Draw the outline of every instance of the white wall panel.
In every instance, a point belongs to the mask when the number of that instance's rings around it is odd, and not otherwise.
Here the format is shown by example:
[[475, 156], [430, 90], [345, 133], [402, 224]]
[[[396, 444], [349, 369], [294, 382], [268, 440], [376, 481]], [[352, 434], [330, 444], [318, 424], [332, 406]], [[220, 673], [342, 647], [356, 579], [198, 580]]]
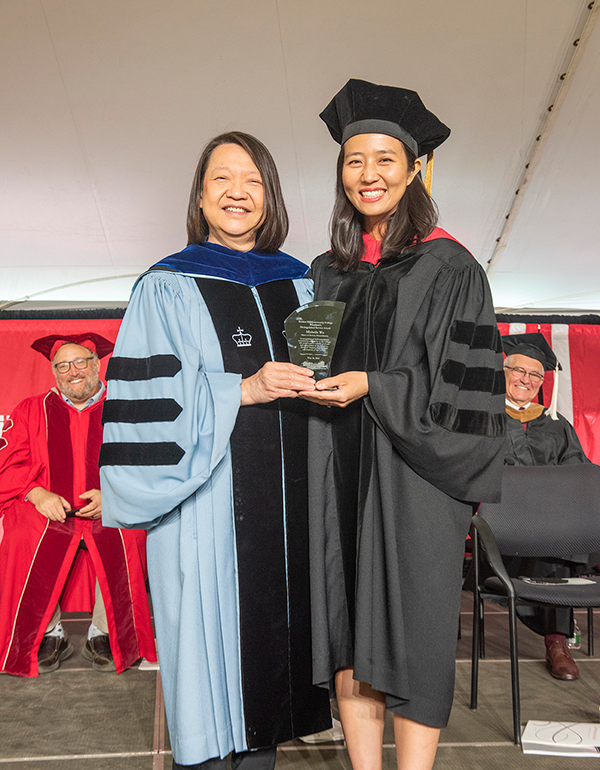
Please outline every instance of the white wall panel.
[[0, 3], [0, 102], [2, 106], [2, 119], [0, 123], [0, 259], [2, 265], [14, 265], [21, 268], [47, 264], [106, 264], [108, 256], [96, 205], [52, 42], [48, 32], [43, 6], [36, 0]]
[[[80, 278], [137, 272], [185, 245], [185, 211], [191, 178], [202, 145], [216, 133], [236, 127], [258, 135], [272, 151], [279, 166], [292, 223], [286, 249], [307, 262], [326, 247], [337, 148], [317, 115], [350, 76], [414, 88], [452, 129], [452, 136], [436, 155], [434, 190], [444, 225], [484, 263], [490, 255], [526, 155], [545, 113], [547, 100], [584, 6], [581, 0], [370, 0], [169, 0], [0, 0], [0, 93], [3, 115], [0, 128], [0, 298], [9, 299]], [[93, 296], [109, 300], [126, 298], [127, 280], [95, 284]], [[596, 169], [584, 174], [578, 162], [579, 183], [594, 190]], [[84, 290], [74, 289], [71, 299], [79, 299]], [[505, 277], [498, 274], [498, 292]]]
[[[434, 196], [439, 204], [443, 225], [466, 244], [482, 262], [489, 257], [527, 151], [533, 139], [551, 87], [582, 8], [581, 2], [504, 0], [500, 2], [430, 0], [424, 3], [419, 0], [358, 2], [306, 0], [281, 0], [282, 32], [294, 122], [306, 128], [297, 134], [301, 174], [311, 180], [322, 157], [332, 164], [337, 152], [322, 122], [312, 119], [350, 76], [416, 89], [431, 109], [454, 131], [436, 155], [434, 174]], [[327, 190], [319, 189], [305, 201], [310, 221], [322, 221], [322, 207], [327, 208]], [[333, 148], [326, 150], [323, 135]]]
[[[502, 258], [491, 283], [496, 303], [509, 307], [525, 304], [532, 307], [600, 308], [600, 248], [597, 235], [600, 199], [600, 25], [597, 24], [588, 43], [566, 98], [532, 179]], [[516, 283], [522, 284], [517, 288], [512, 287]]]

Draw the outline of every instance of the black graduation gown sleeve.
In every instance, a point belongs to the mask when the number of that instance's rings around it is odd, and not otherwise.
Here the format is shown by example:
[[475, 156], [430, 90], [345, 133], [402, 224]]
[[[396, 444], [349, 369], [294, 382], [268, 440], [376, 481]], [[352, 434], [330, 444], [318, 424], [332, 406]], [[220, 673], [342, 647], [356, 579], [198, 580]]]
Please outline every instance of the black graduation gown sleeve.
[[410, 275], [399, 283], [403, 296], [399, 298], [389, 350], [381, 371], [369, 371], [369, 395], [365, 402], [368, 412], [406, 462], [423, 478], [451, 497], [475, 502], [499, 500], [501, 465], [499, 459], [505, 450], [504, 378], [499, 336], [488, 286], [483, 270], [457, 243], [455, 248], [461, 250], [451, 263], [445, 263], [435, 277], [409, 331], [402, 329], [405, 320], [402, 311]]

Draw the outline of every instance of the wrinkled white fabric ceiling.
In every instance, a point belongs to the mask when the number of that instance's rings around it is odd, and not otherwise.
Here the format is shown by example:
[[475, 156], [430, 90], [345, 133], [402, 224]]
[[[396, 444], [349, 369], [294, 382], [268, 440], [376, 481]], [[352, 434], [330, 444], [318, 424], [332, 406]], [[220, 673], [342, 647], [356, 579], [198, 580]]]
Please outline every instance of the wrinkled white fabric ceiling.
[[[483, 265], [492, 258], [527, 162], [548, 116], [548, 107], [573, 54], [573, 42], [596, 13], [580, 0], [383, 0], [229, 0], [0, 0], [0, 300], [12, 300], [68, 283], [87, 282], [39, 296], [51, 300], [121, 301], [127, 298], [133, 278], [157, 260], [185, 246], [185, 212], [190, 183], [201, 146], [216, 133], [235, 128], [255, 133], [271, 149], [279, 166], [292, 224], [286, 250], [307, 262], [326, 248], [337, 148], [317, 115], [350, 76], [414, 89], [454, 133], [436, 154], [433, 192], [441, 212], [441, 224], [466, 245]], [[600, 157], [600, 23], [593, 30], [502, 249], [494, 258], [491, 282], [497, 307], [600, 309], [600, 287], [596, 235]]]

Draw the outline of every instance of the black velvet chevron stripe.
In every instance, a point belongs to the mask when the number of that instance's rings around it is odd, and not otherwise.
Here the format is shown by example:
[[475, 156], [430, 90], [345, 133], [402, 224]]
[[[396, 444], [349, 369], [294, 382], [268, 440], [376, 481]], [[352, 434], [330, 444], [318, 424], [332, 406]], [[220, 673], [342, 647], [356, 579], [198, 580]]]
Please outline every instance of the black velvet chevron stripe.
[[156, 399], [124, 400], [115, 399], [105, 402], [103, 410], [102, 423], [129, 423], [174, 422], [182, 411], [182, 407], [173, 398], [158, 398]]
[[495, 373], [495, 379], [493, 388], [492, 393], [494, 395], [504, 395], [506, 392], [506, 379], [503, 370], [497, 370]]
[[482, 411], [458, 409], [452, 405], [444, 402], [438, 402], [430, 406], [432, 418], [436, 424], [452, 432], [493, 437], [505, 436], [505, 414], [490, 414]]
[[185, 453], [183, 449], [175, 442], [114, 442], [102, 444], [99, 462], [100, 467], [117, 465], [124, 466], [160, 466], [177, 465]]
[[502, 370], [497, 370], [487, 367], [467, 367], [464, 363], [450, 359], [447, 359], [442, 368], [442, 374], [443, 378], [446, 383], [458, 386], [462, 391], [479, 391], [492, 393], [494, 395], [498, 395], [505, 392], [505, 378]]
[[143, 381], [163, 377], [174, 377], [182, 368], [180, 360], [174, 355], [170, 354], [156, 355], [144, 358], [112, 357], [108, 363], [106, 380]]
[[497, 326], [493, 325], [477, 325], [473, 322], [461, 321], [456, 320], [452, 327], [450, 337], [452, 341], [461, 344], [466, 344], [472, 349], [488, 349], [498, 352], [502, 351], [500, 336]]

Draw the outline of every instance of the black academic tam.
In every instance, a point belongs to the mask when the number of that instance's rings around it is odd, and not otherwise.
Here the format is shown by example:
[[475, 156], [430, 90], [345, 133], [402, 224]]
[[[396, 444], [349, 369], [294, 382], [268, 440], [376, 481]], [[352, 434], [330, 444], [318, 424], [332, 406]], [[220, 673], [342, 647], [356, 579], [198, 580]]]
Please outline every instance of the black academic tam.
[[502, 345], [504, 353], [508, 356], [520, 354], [538, 361], [543, 365], [545, 371], [553, 371], [557, 367], [562, 372], [562, 367], [552, 349], [541, 332], [527, 333], [502, 336]]
[[450, 134], [450, 129], [428, 110], [416, 92], [408, 89], [391, 86], [380, 85], [357, 79], [350, 79], [319, 115], [326, 124], [332, 137], [337, 143], [342, 144], [355, 135], [369, 133], [378, 133], [393, 136], [409, 147], [416, 157], [430, 153], [445, 141]]

